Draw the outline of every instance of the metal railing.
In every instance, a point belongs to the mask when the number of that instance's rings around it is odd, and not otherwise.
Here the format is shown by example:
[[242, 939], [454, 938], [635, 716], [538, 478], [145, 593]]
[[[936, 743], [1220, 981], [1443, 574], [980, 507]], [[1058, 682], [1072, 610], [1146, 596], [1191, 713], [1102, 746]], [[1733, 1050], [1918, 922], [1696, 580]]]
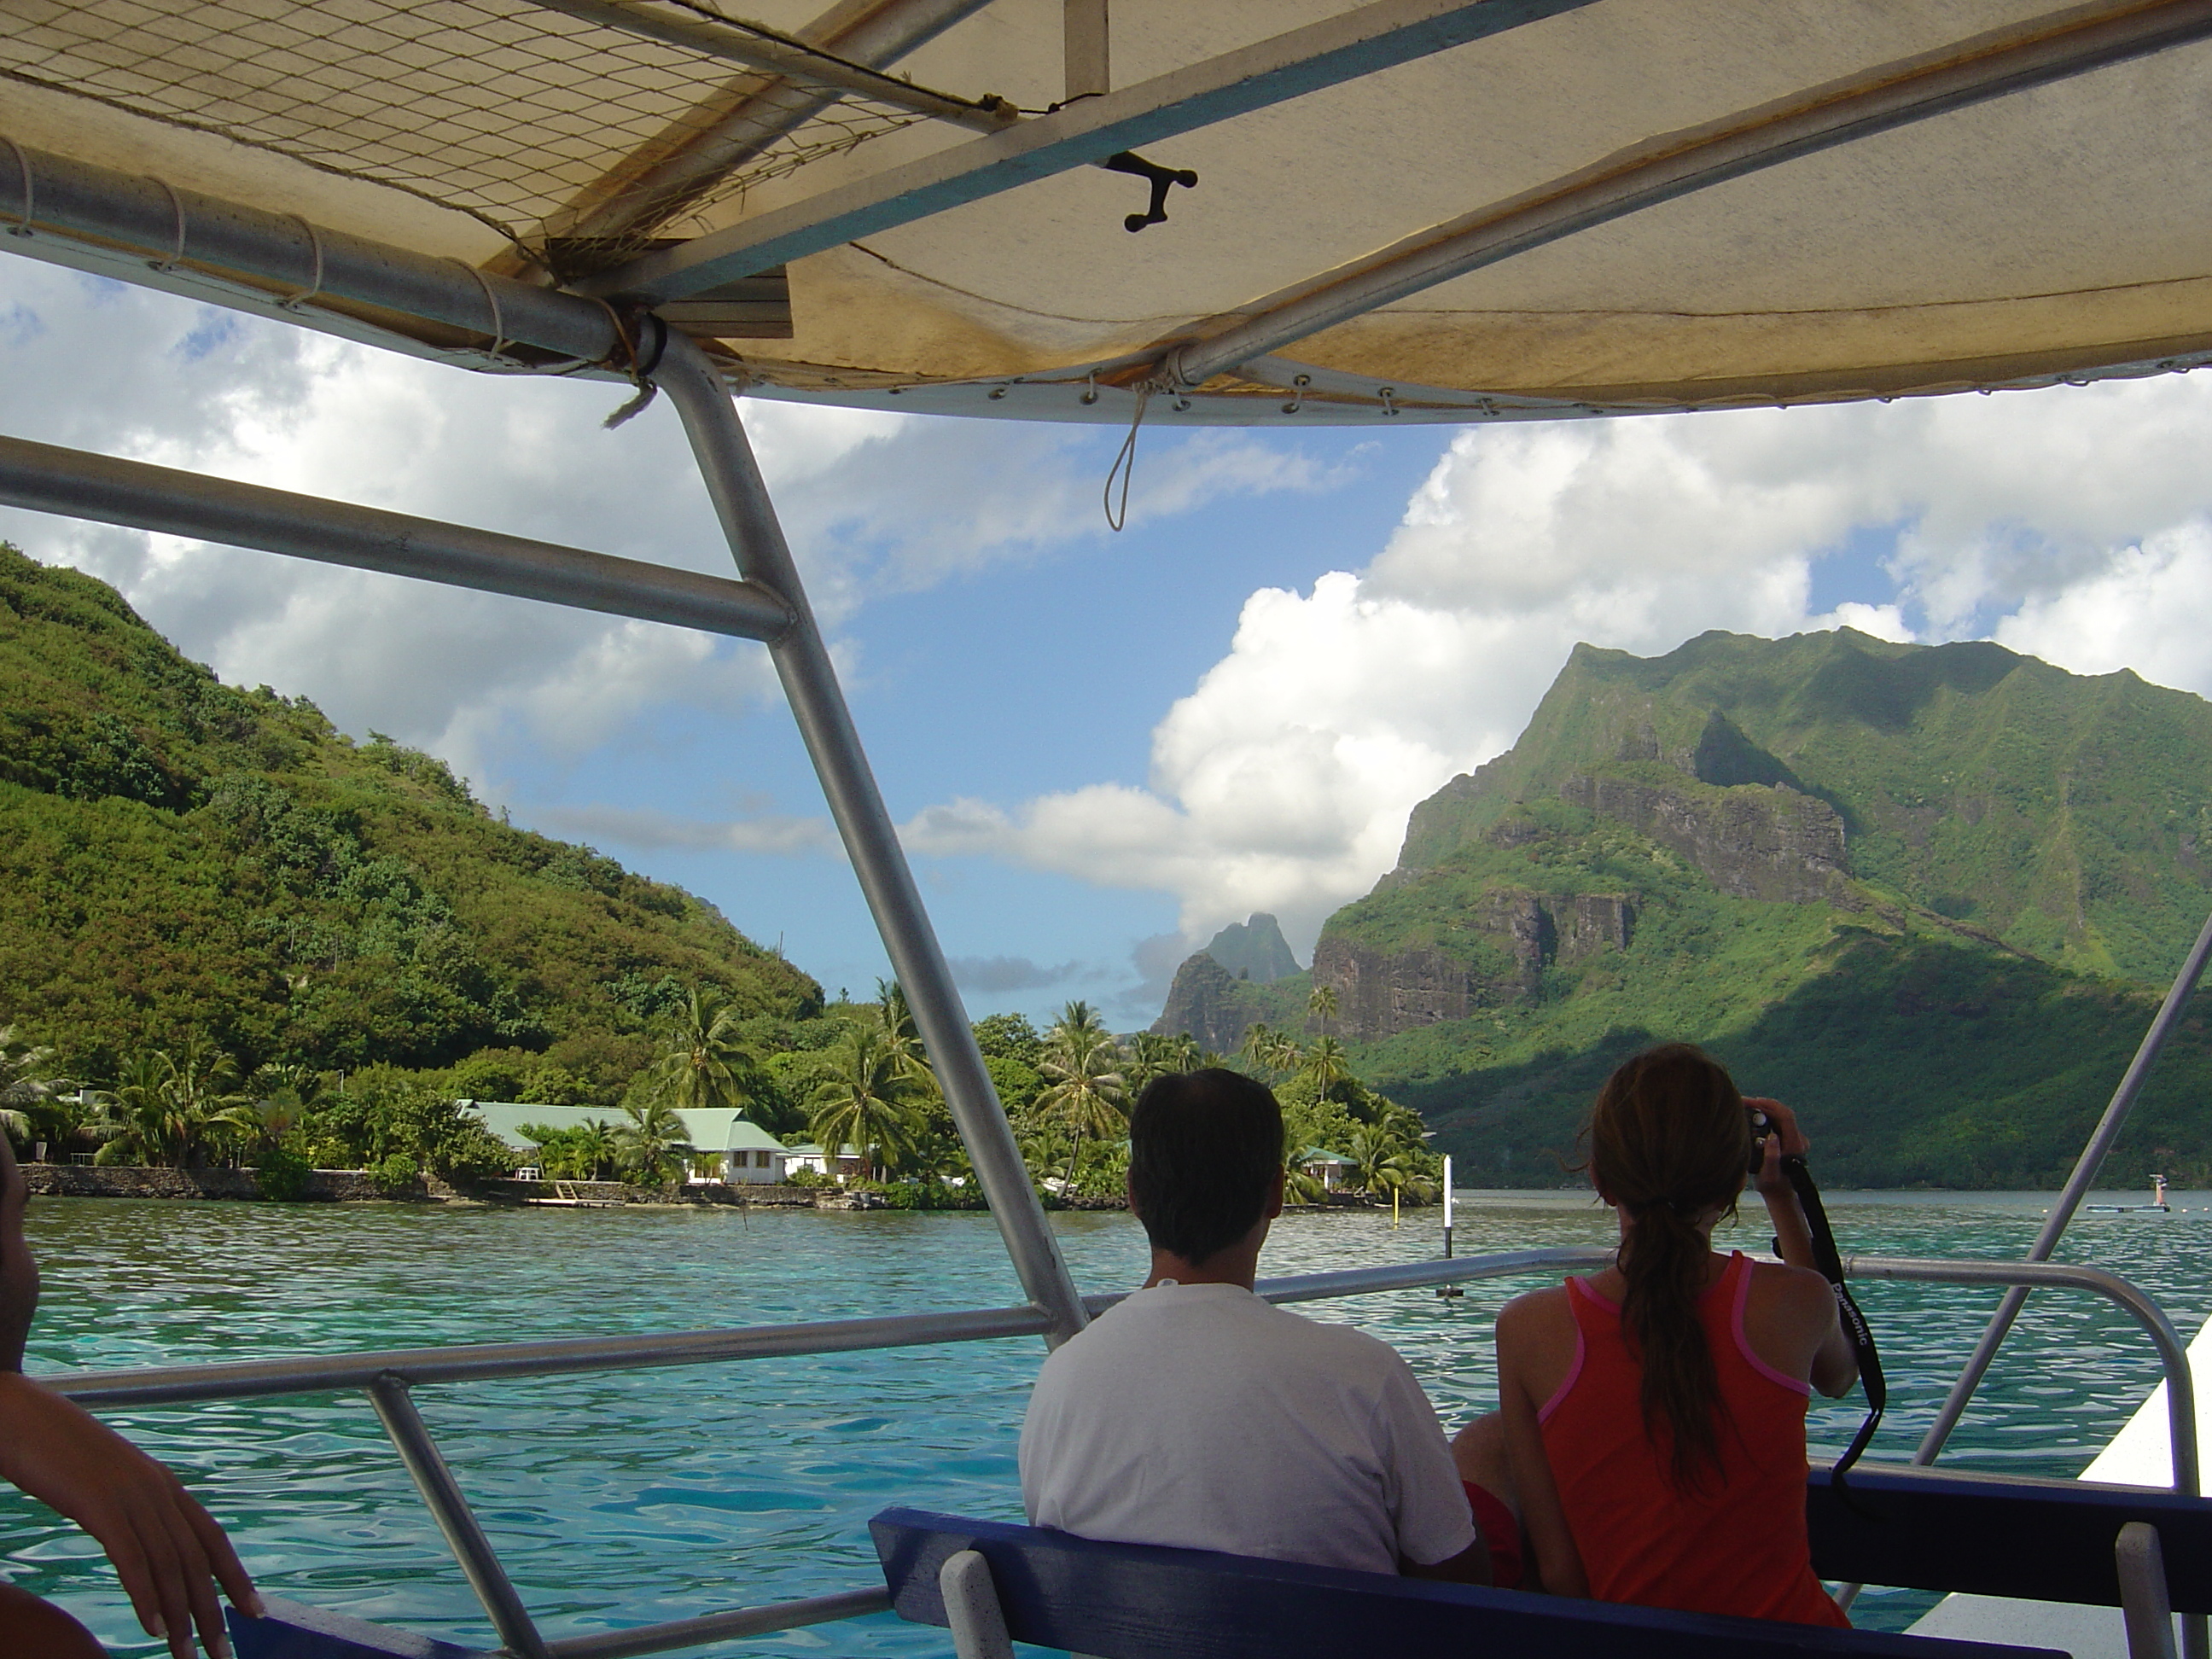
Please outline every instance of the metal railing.
[[[413, 1386], [726, 1362], [1046, 1335], [1053, 1322], [1036, 1306], [1014, 1307], [647, 1335], [583, 1338], [49, 1376], [40, 1380], [85, 1406], [141, 1407], [357, 1389], [365, 1392], [506, 1649], [520, 1659], [620, 1659], [880, 1612], [890, 1605], [883, 1588], [872, 1587], [608, 1632], [548, 1641], [538, 1631], [411, 1399]], [[2185, 1348], [2171, 1322], [2148, 1294], [2118, 1276], [2095, 1268], [2045, 1262], [1971, 1261], [1864, 1255], [1849, 1258], [1845, 1269], [1855, 1279], [2085, 1290], [2117, 1304], [2148, 1333], [2167, 1381], [2175, 1492], [2193, 1497], [2200, 1489], [2193, 1383]], [[1255, 1287], [1269, 1302], [1291, 1303], [1602, 1267], [1613, 1259], [1610, 1249], [1576, 1247], [1522, 1250], [1273, 1279]], [[1094, 1316], [1123, 1298], [1120, 1292], [1084, 1297], [1085, 1310]]]

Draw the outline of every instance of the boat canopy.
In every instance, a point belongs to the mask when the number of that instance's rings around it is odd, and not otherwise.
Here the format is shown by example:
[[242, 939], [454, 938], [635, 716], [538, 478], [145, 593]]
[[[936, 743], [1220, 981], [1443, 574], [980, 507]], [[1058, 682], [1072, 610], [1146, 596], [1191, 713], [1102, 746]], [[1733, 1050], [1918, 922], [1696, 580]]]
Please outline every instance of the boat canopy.
[[[93, 265], [118, 248], [169, 284], [227, 300], [290, 298], [310, 321], [509, 368], [553, 364], [499, 278], [599, 302], [620, 319], [653, 314], [691, 335], [756, 395], [1006, 416], [1125, 422], [1149, 393], [1151, 420], [1250, 423], [1526, 418], [1909, 395], [2192, 368], [2212, 356], [2212, 3], [1938, 0], [0, 0], [0, 225], [27, 220], [49, 256]], [[349, 297], [324, 262], [342, 237], [465, 266], [485, 280], [467, 326]], [[48, 218], [101, 169], [142, 189], [147, 237]], [[275, 220], [292, 244], [258, 261], [231, 258], [198, 221], [210, 200]]]

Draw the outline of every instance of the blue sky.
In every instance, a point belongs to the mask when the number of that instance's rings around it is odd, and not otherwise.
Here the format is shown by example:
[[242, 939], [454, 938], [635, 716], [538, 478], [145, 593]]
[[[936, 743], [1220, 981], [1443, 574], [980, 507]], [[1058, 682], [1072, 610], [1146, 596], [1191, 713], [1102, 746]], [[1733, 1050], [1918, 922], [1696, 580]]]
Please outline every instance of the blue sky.
[[[2087, 673], [2130, 666], [2160, 683], [2212, 691], [2212, 379], [2203, 375], [1987, 398], [1481, 429], [1144, 434], [1127, 532], [1107, 532], [1098, 496], [1121, 432], [744, 405], [889, 799], [975, 1012], [1092, 999], [1125, 1029], [1150, 1020], [1174, 963], [1224, 921], [1273, 909], [1303, 957], [1327, 915], [1388, 869], [1412, 804], [1507, 745], [1577, 639], [1652, 654], [1714, 626], [1772, 635], [1845, 623], [1896, 638], [1992, 637]], [[758, 647], [29, 514], [0, 511], [0, 538], [112, 580], [154, 623], [228, 679], [311, 696], [348, 732], [382, 731], [441, 753], [519, 822], [580, 840], [700, 893], [836, 990], [870, 991], [884, 960]], [[658, 408], [611, 435], [598, 425], [620, 389], [572, 382], [484, 379], [15, 259], [0, 261], [0, 431], [328, 494], [712, 571], [728, 568], [672, 414]]]

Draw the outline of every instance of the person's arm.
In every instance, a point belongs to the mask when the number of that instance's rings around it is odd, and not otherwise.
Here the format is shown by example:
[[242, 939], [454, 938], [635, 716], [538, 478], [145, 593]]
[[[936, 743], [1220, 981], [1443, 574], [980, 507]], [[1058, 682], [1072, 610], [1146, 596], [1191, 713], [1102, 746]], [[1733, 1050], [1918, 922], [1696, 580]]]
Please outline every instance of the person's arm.
[[1496, 1325], [1496, 1348], [1507, 1459], [1542, 1589], [1549, 1594], [1588, 1598], [1588, 1578], [1561, 1504], [1543, 1445], [1538, 1415], [1540, 1405], [1528, 1389], [1527, 1370], [1531, 1350], [1539, 1345], [1545, 1310], [1541, 1297], [1552, 1292], [1517, 1298], [1500, 1311]]
[[[1805, 1156], [1811, 1146], [1789, 1107], [1769, 1097], [1748, 1097], [1746, 1103], [1765, 1113], [1775, 1129], [1765, 1140], [1765, 1158], [1755, 1184], [1772, 1224], [1777, 1252], [1784, 1262], [1819, 1277], [1809, 1228], [1798, 1195], [1781, 1168], [1784, 1156]], [[1808, 1376], [1812, 1385], [1826, 1397], [1838, 1397], [1848, 1391], [1858, 1376], [1856, 1355], [1844, 1335], [1832, 1292], [1824, 1278], [1819, 1278], [1820, 1295], [1796, 1297], [1813, 1349]]]
[[1402, 1557], [1399, 1569], [1404, 1577], [1488, 1586], [1494, 1581], [1488, 1547], [1478, 1533], [1474, 1541], [1459, 1554], [1437, 1563], [1422, 1565]]
[[[1389, 1354], [1390, 1374], [1379, 1395], [1376, 1422], [1376, 1449], [1395, 1474], [1392, 1520], [1399, 1542], [1398, 1566], [1401, 1576], [1482, 1585], [1494, 1582], [1490, 1552], [1474, 1520], [1447, 1439], [1431, 1402], [1402, 1358]], [[1431, 1559], [1416, 1559], [1413, 1550]]]
[[235, 1606], [259, 1617], [260, 1598], [221, 1528], [168, 1470], [70, 1401], [21, 1374], [23, 1346], [38, 1298], [38, 1277], [22, 1225], [28, 1193], [4, 1133], [0, 1133], [0, 1477], [74, 1521], [101, 1544], [148, 1634], [167, 1642], [173, 1659], [193, 1659], [198, 1638], [218, 1656], [229, 1652], [215, 1586], [218, 1580]]

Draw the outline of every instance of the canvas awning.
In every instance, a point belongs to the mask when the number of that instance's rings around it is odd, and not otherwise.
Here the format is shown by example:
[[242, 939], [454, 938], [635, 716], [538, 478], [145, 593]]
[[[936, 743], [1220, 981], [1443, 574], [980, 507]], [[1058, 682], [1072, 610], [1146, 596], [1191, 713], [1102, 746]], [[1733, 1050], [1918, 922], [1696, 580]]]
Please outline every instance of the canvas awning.
[[[1042, 418], [1125, 420], [1138, 383], [1162, 386], [1152, 419], [1440, 419], [1882, 396], [2185, 366], [2212, 351], [2212, 7], [2168, 1], [2052, 8], [2027, 0], [1110, 0], [1106, 94], [1070, 103], [1066, 0], [742, 0], [742, 15], [799, 44], [743, 28], [736, 0], [0, 0], [0, 137], [538, 284], [659, 302], [768, 393]], [[1096, 165], [1124, 149], [1200, 179], [1167, 189], [1166, 222], [1123, 228], [1150, 201], [1146, 180]], [[0, 143], [0, 223], [27, 205], [7, 144]], [[185, 235], [170, 277], [209, 276]], [[866, 90], [867, 65], [894, 65], [904, 81]], [[737, 61], [782, 51], [781, 76]]]

